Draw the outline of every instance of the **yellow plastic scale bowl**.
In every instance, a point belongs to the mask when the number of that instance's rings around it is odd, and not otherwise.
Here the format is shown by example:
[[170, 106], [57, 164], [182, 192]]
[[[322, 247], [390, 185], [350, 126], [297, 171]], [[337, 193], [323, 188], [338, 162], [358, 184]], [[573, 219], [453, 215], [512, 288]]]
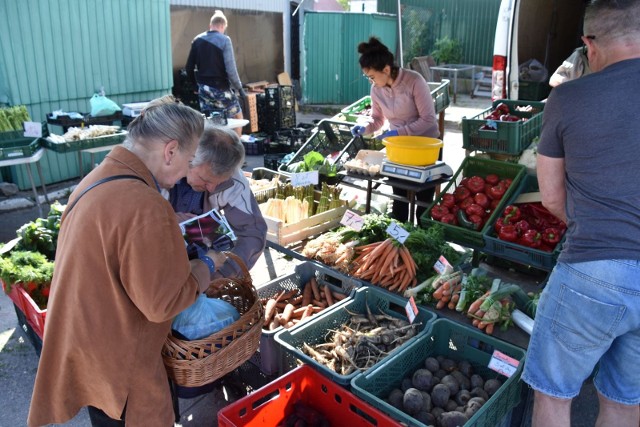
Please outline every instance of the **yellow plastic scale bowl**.
[[426, 166], [434, 164], [438, 158], [439, 151], [443, 144], [441, 140], [434, 138], [419, 136], [395, 136], [383, 139], [383, 143], [386, 147], [386, 154], [389, 161], [403, 165], [418, 166]]

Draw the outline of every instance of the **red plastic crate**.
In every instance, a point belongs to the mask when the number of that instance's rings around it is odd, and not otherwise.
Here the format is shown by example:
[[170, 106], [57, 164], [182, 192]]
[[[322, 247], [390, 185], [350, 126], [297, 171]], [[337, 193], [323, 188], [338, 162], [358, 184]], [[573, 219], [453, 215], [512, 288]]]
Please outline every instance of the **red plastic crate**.
[[37, 336], [41, 339], [43, 338], [45, 321], [47, 311], [46, 309], [42, 310], [38, 306], [27, 292], [20, 286], [12, 286], [16, 289], [21, 300], [19, 307], [21, 307], [26, 317], [29, 324], [33, 329]]
[[0, 279], [0, 283], [2, 283], [2, 288], [18, 309], [19, 309], [24, 313], [23, 301], [17, 289], [21, 287], [17, 285], [12, 285], [10, 290], [8, 293], [7, 290], [8, 286]]
[[303, 365], [245, 397], [220, 410], [218, 414], [218, 427], [268, 427], [283, 424], [284, 419], [294, 411], [294, 404], [300, 401], [319, 411], [325, 416], [332, 426], [347, 426], [351, 427], [370, 426], [384, 427], [399, 425], [394, 420], [346, 390], [337, 385], [307, 365]]

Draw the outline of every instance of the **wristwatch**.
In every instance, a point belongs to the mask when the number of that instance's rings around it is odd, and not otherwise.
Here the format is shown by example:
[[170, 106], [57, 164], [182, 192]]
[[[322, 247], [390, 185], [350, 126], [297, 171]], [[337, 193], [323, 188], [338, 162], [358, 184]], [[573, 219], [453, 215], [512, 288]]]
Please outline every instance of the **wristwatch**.
[[213, 275], [215, 272], [215, 264], [213, 260], [208, 256], [207, 255], [203, 255], [198, 258], [205, 263], [209, 269], [211, 275]]

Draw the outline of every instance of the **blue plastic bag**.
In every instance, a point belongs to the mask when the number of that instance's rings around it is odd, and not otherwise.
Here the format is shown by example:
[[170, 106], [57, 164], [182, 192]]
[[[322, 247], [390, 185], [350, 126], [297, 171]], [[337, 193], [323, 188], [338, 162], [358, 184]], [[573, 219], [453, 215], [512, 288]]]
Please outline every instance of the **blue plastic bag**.
[[204, 338], [230, 325], [241, 317], [234, 306], [222, 300], [215, 298], [209, 298], [203, 293], [197, 298], [196, 302], [175, 317], [172, 324], [172, 329], [183, 337], [188, 340], [195, 340]]
[[105, 96], [95, 93], [90, 100], [91, 110], [91, 116], [95, 117], [111, 115], [122, 109], [116, 103]]

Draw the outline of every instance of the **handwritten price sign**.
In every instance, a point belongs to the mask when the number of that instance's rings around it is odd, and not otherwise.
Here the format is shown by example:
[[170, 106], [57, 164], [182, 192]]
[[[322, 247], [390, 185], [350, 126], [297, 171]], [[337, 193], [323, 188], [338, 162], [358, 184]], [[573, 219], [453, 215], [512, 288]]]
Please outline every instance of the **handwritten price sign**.
[[517, 360], [495, 349], [488, 366], [491, 369], [507, 377], [510, 377], [516, 372], [520, 362]]
[[363, 227], [364, 219], [356, 213], [352, 211], [347, 210], [344, 214], [340, 222], [340, 223], [353, 229], [356, 231], [360, 231]]
[[319, 175], [318, 171], [311, 171], [309, 172], [295, 173], [291, 175], [290, 179], [292, 186], [296, 187], [303, 186], [313, 185], [317, 185], [319, 181]]
[[387, 234], [399, 242], [403, 244], [409, 235], [407, 231], [394, 221], [393, 220], [386, 230]]
[[31, 137], [38, 138], [42, 137], [42, 124], [39, 122], [25, 122], [27, 121], [23, 122], [24, 130], [24, 137]]

